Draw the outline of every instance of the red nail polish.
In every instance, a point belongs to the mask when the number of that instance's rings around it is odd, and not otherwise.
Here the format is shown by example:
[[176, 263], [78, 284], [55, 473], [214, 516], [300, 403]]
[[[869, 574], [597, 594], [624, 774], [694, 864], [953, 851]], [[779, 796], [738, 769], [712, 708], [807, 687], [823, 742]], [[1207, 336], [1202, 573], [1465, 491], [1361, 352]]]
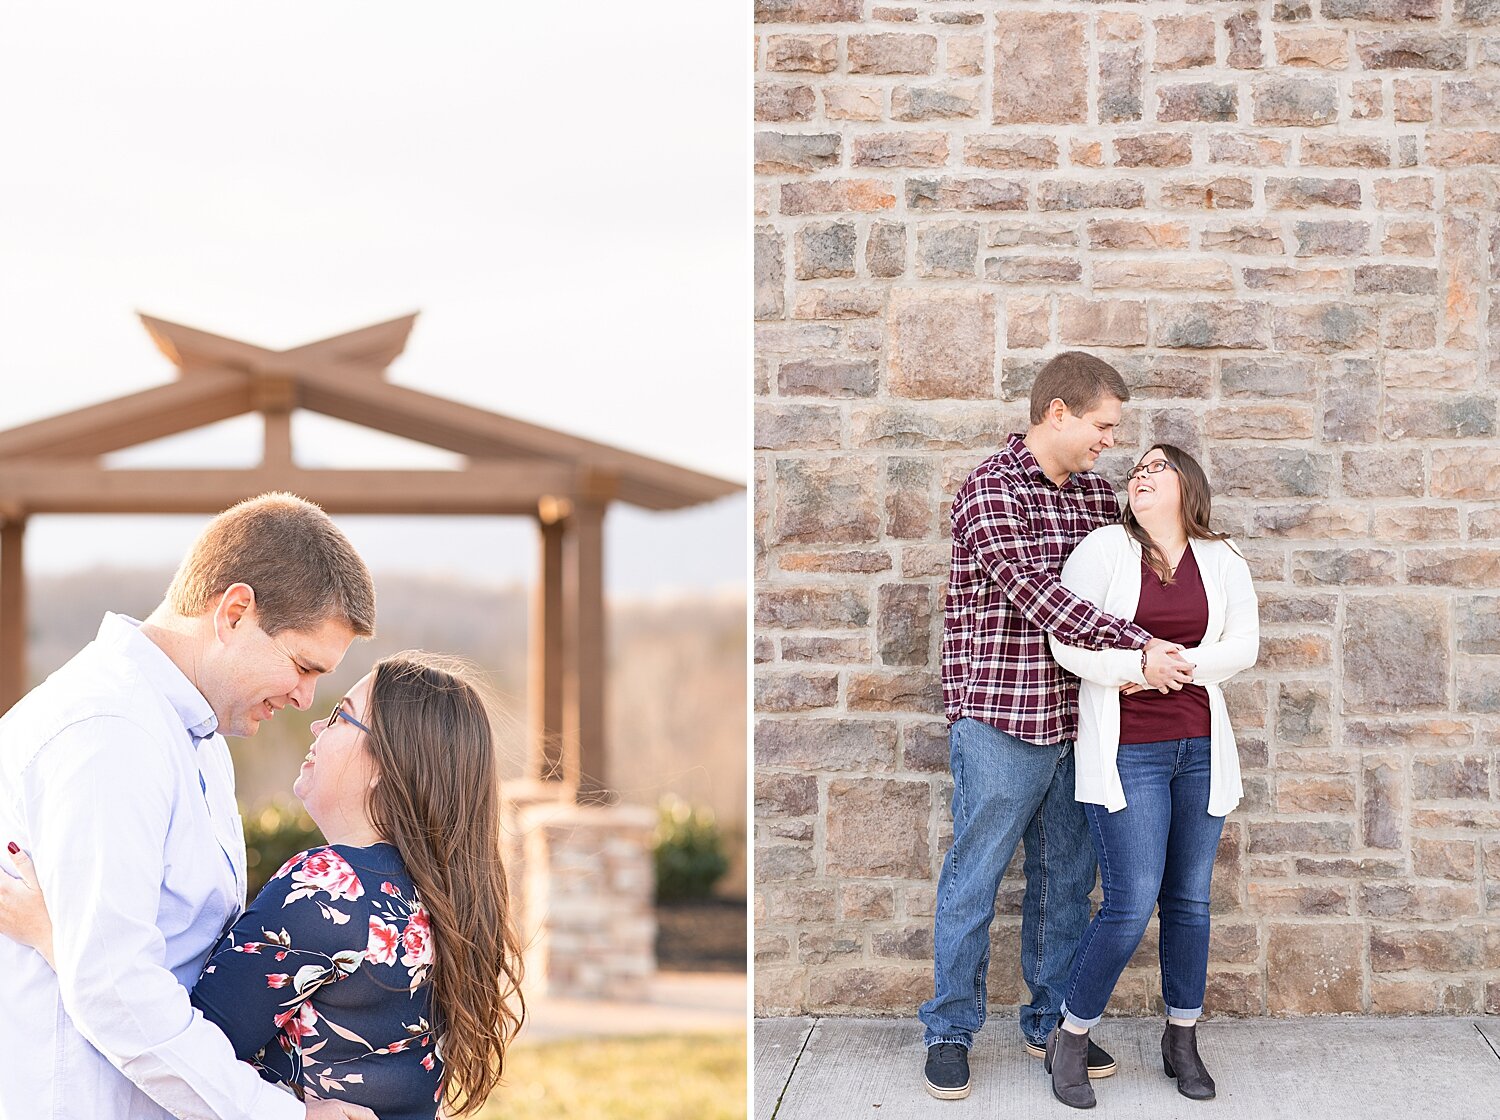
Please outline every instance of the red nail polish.
[[10, 841], [7, 845], [8, 849], [11, 854], [18, 854], [20, 850], [18, 846], [14, 841]]

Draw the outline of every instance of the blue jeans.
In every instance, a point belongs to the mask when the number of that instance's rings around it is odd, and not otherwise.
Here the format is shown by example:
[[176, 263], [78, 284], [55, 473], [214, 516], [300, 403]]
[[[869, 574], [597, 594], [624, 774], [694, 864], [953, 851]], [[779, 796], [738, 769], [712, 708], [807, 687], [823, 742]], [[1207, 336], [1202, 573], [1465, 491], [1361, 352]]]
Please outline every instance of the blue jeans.
[[1202, 1012], [1208, 958], [1210, 881], [1224, 818], [1209, 815], [1210, 738], [1199, 737], [1147, 744], [1121, 744], [1118, 767], [1127, 806], [1112, 814], [1101, 805], [1084, 805], [1101, 872], [1103, 902], [1079, 945], [1063, 1009], [1069, 1022], [1083, 1028], [1097, 1023], [1121, 974], [1140, 943], [1154, 909], [1160, 908], [1159, 950], [1163, 996], [1168, 1016], [1196, 1020]]
[[1000, 880], [1019, 843], [1024, 843], [1025, 889], [1022, 908], [1021, 967], [1033, 999], [1019, 1010], [1022, 1035], [1040, 1044], [1057, 1021], [1075, 949], [1087, 921], [1096, 865], [1081, 806], [1075, 801], [1072, 742], [1036, 746], [982, 722], [963, 718], [949, 728], [954, 838], [939, 875], [935, 915], [934, 948], [934, 997], [920, 1008], [926, 1046], [949, 1041], [969, 1047], [986, 1018], [986, 982], [990, 951], [989, 935]]

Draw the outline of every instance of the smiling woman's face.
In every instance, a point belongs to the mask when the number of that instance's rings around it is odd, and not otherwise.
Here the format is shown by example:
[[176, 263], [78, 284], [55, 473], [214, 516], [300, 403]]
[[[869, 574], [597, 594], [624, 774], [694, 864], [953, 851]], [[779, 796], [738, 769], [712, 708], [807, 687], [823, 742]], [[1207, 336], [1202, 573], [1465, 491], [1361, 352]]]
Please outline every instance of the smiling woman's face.
[[1132, 512], [1139, 518], [1144, 514], [1169, 512], [1180, 518], [1182, 496], [1179, 476], [1169, 463], [1165, 454], [1160, 448], [1153, 448], [1136, 464], [1137, 468], [1146, 467], [1158, 462], [1167, 463], [1166, 467], [1151, 473], [1144, 472], [1136, 473], [1127, 483], [1128, 500]]
[[[367, 799], [378, 772], [365, 732], [347, 719], [340, 718], [331, 723], [326, 719], [315, 720], [311, 726], [315, 739], [292, 788], [331, 843], [334, 836], [368, 827]], [[373, 674], [367, 674], [340, 700], [340, 710], [367, 726], [370, 722], [369, 703]]]

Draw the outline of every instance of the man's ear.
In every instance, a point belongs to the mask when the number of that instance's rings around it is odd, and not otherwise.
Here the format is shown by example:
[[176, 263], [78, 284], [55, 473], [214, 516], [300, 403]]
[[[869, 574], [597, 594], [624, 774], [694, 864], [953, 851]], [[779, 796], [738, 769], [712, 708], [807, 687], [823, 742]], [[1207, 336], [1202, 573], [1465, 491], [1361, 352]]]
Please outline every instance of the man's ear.
[[255, 594], [251, 586], [244, 583], [231, 584], [222, 594], [213, 612], [215, 634], [221, 642], [228, 641], [229, 632], [237, 628], [242, 621], [254, 621]]
[[1048, 403], [1046, 415], [1047, 419], [1052, 426], [1056, 427], [1061, 425], [1068, 410], [1066, 403], [1060, 398], [1055, 398]]

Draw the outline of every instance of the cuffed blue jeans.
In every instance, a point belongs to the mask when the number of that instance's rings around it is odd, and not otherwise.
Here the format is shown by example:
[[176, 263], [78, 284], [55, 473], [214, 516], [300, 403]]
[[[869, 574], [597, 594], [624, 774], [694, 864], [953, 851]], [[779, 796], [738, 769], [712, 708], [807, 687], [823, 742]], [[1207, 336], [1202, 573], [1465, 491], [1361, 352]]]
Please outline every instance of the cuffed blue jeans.
[[1100, 805], [1084, 805], [1100, 869], [1104, 900], [1079, 945], [1063, 1008], [1069, 1023], [1086, 1029], [1099, 1021], [1120, 975], [1140, 943], [1155, 908], [1160, 914], [1159, 952], [1163, 995], [1167, 1016], [1194, 1020], [1202, 1014], [1208, 957], [1210, 881], [1224, 818], [1209, 815], [1210, 738], [1199, 737], [1145, 744], [1121, 744], [1117, 763], [1127, 806], [1113, 814]]
[[1022, 1035], [1040, 1045], [1057, 1022], [1076, 947], [1087, 922], [1096, 866], [1082, 807], [1075, 801], [1072, 742], [1044, 746], [1026, 742], [977, 720], [961, 719], [950, 727], [950, 764], [953, 777], [952, 810], [954, 837], [939, 874], [934, 923], [934, 996], [920, 1008], [925, 1046], [948, 1041], [968, 1047], [986, 1019], [986, 985], [990, 951], [989, 935], [1000, 880], [1019, 843], [1024, 845], [1025, 889], [1022, 908], [1021, 967], [1032, 998], [1019, 1012]]

